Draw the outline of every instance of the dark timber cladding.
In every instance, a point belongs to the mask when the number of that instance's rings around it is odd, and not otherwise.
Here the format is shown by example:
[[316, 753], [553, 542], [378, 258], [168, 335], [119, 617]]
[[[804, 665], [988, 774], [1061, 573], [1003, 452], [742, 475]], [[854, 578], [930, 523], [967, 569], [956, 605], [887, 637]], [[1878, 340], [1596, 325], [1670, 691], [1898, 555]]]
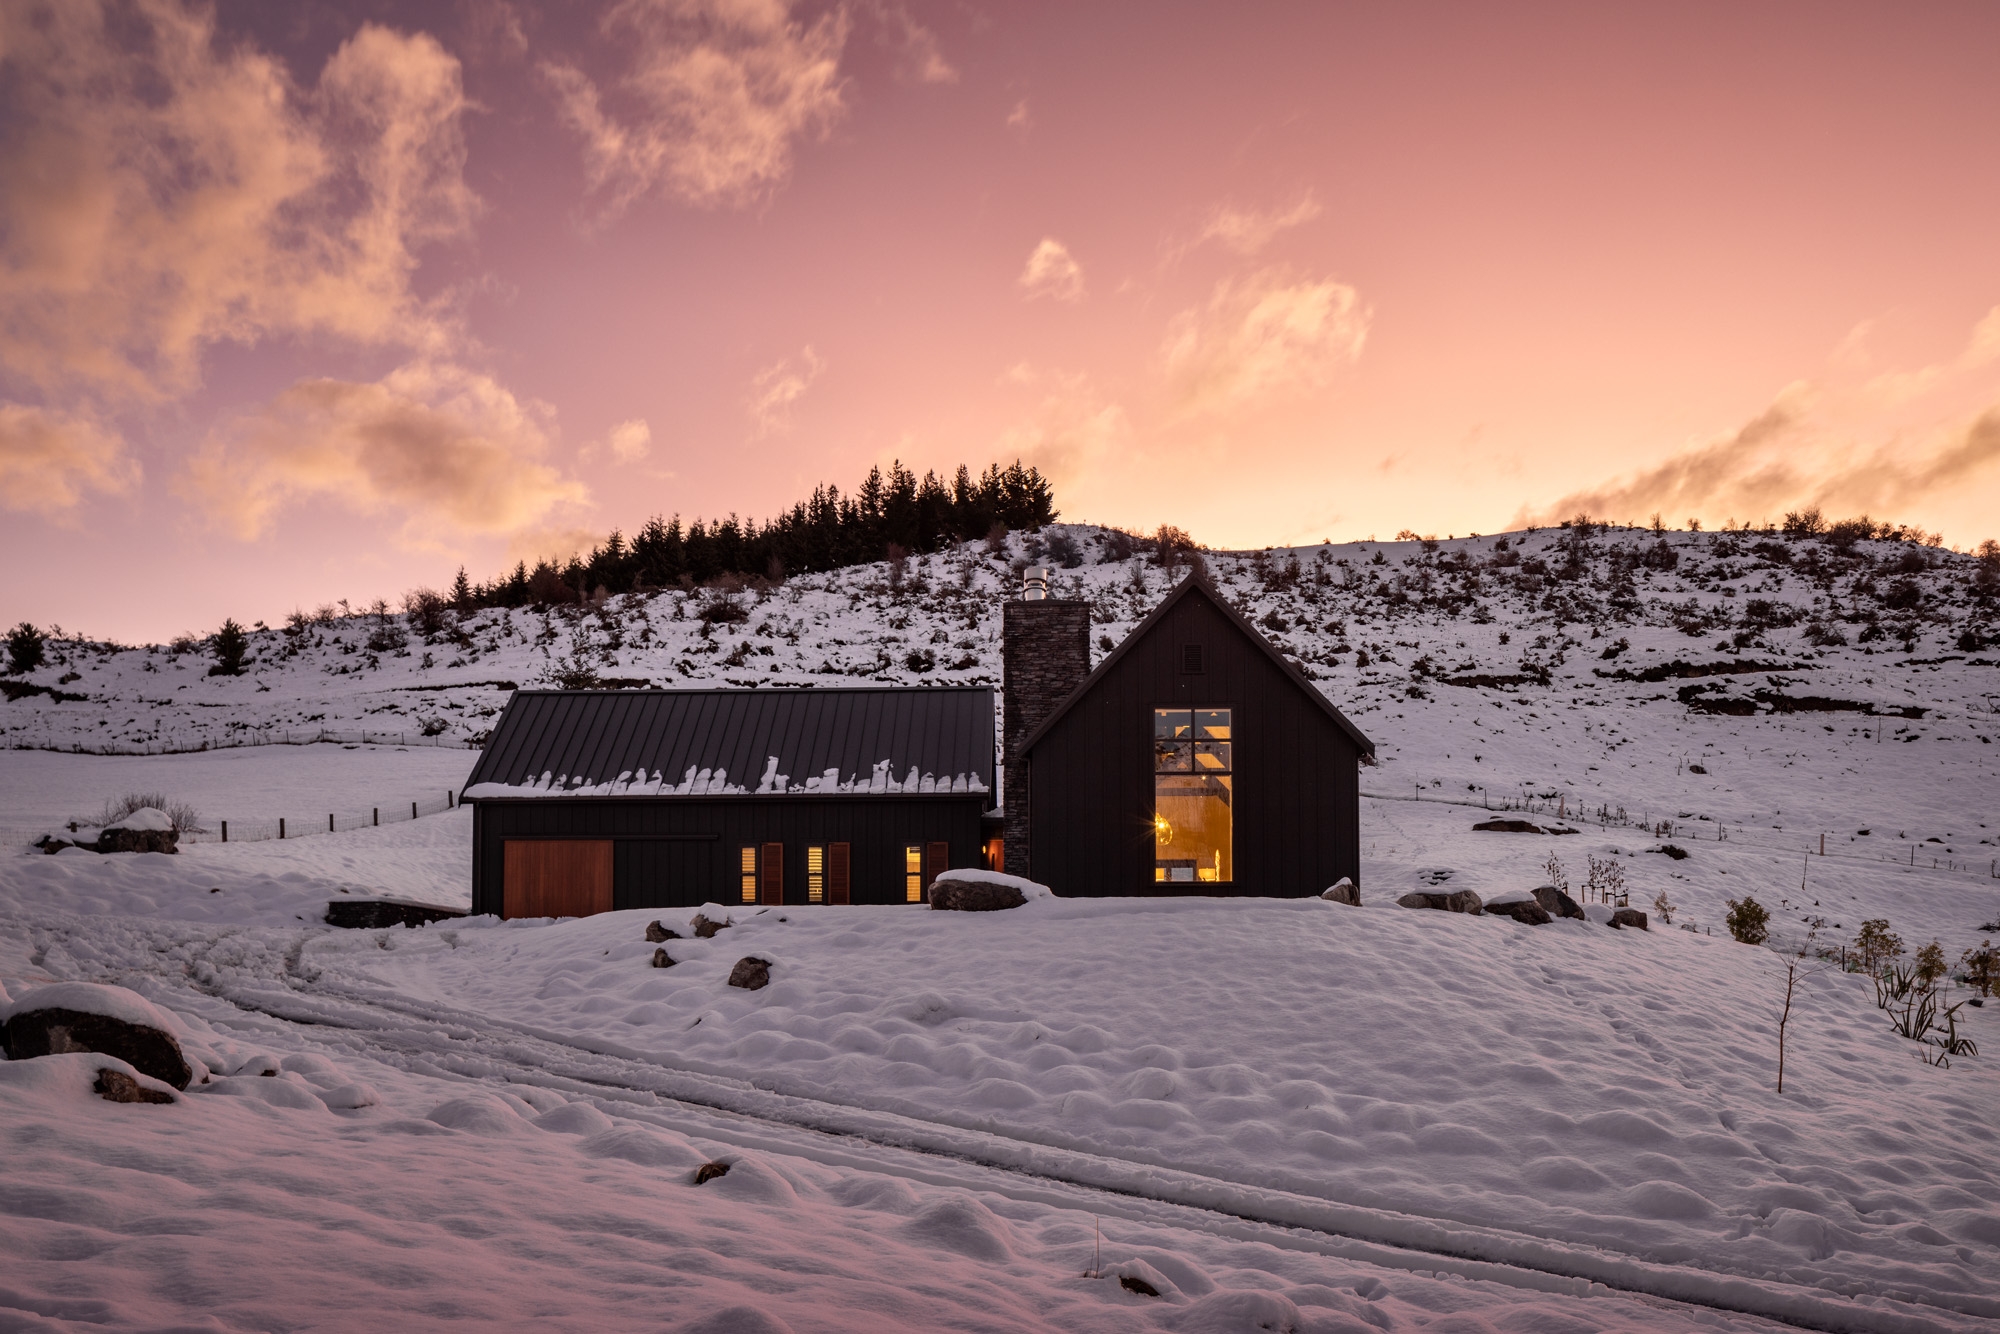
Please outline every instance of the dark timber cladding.
[[1358, 767], [1374, 746], [1198, 572], [1184, 581], [1021, 744], [1028, 772], [1027, 814], [1032, 833], [1028, 865], [1017, 870], [1050, 885], [1059, 895], [1192, 893], [1300, 896], [1318, 893], [1345, 875], [1359, 884]]
[[989, 688], [940, 688], [787, 691], [519, 692], [497, 724], [464, 794], [474, 809], [474, 911], [509, 916], [578, 915], [594, 911], [753, 904], [921, 902], [933, 877], [946, 868], [982, 866], [981, 818], [994, 797], [993, 698]]

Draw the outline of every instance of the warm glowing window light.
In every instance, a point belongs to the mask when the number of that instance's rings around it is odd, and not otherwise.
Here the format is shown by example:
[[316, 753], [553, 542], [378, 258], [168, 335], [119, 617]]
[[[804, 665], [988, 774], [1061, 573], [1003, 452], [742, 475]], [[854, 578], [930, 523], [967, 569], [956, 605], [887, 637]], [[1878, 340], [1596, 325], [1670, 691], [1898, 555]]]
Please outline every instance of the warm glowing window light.
[[1155, 709], [1154, 714], [1155, 783], [1154, 798], [1155, 878], [1157, 882], [1229, 882], [1233, 880], [1232, 848], [1233, 770], [1231, 711], [1227, 709]]
[[813, 845], [807, 847], [807, 895], [809, 903], [823, 903], [825, 899], [825, 846]]
[[906, 902], [917, 903], [922, 901], [924, 885], [923, 870], [923, 849], [921, 845], [905, 845], [905, 866]]
[[757, 900], [758, 878], [758, 849], [753, 845], [742, 847], [740, 853], [740, 885], [741, 901], [746, 904], [754, 904]]

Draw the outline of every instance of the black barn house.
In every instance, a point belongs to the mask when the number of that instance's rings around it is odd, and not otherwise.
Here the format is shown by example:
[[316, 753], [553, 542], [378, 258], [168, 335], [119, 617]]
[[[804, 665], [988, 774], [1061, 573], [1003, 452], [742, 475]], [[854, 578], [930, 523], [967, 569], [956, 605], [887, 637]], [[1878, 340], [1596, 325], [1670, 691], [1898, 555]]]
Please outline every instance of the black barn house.
[[698, 906], [704, 903], [882, 903], [919, 901], [939, 871], [985, 865], [981, 822], [994, 793], [994, 707], [990, 688], [517, 692], [499, 719], [464, 792], [474, 809], [473, 911], [510, 917], [582, 915], [616, 909]]
[[1005, 809], [995, 813], [994, 693], [985, 687], [518, 692], [497, 723], [464, 793], [474, 808], [474, 911], [515, 917], [722, 904], [921, 903], [939, 872], [980, 866], [1028, 876], [1067, 896], [1176, 894], [1306, 896], [1359, 873], [1358, 764], [1372, 760], [1373, 745], [1199, 573], [1190, 575], [1092, 671], [1089, 603], [1047, 598], [1048, 570], [1031, 567], [1023, 597], [1006, 602], [1003, 617]]
[[1185, 579], [1087, 676], [1088, 605], [1047, 599], [1007, 604], [1006, 796], [1008, 869], [1048, 884], [1058, 895], [1202, 894], [1311, 895], [1346, 877], [1359, 884], [1358, 771], [1375, 747], [1199, 573]]

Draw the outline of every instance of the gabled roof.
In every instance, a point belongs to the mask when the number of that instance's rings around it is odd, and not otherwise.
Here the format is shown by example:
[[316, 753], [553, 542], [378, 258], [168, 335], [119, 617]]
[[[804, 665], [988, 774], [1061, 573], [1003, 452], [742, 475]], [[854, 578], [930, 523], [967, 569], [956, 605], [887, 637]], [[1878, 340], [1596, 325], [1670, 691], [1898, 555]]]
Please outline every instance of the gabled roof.
[[1354, 742], [1364, 755], [1374, 755], [1374, 745], [1325, 695], [1222, 595], [1199, 566], [1191, 571], [1044, 720], [1021, 741], [1021, 750], [1028, 751], [1115, 666], [1131, 647], [1151, 632], [1176, 604], [1198, 588], [1231, 624], [1253, 643]]
[[988, 686], [631, 691], [517, 691], [495, 726], [467, 784], [468, 798], [558, 795], [697, 795], [737, 793], [992, 791], [994, 779], [994, 693]]

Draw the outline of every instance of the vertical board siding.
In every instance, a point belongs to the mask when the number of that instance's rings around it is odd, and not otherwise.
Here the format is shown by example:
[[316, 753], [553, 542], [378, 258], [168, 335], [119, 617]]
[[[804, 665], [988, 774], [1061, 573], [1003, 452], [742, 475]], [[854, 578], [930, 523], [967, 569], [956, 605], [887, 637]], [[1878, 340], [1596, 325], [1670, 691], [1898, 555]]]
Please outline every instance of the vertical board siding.
[[486, 800], [475, 807], [475, 911], [501, 913], [507, 898], [506, 844], [573, 839], [600, 839], [616, 843], [614, 890], [607, 905], [622, 909], [697, 907], [706, 902], [739, 904], [734, 849], [769, 844], [781, 844], [780, 875], [792, 885], [805, 884], [805, 848], [814, 844], [829, 847], [829, 901], [844, 880], [851, 903], [903, 903], [903, 847], [913, 844], [943, 844], [948, 866], [979, 866], [985, 796], [978, 794], [864, 796], [753, 796], [698, 798], [571, 797]]
[[[1358, 747], [1312, 698], [1198, 588], [1173, 605], [1034, 745], [1029, 800], [1033, 833], [1028, 874], [1064, 895], [1208, 893], [1299, 896], [1316, 893], [1346, 875], [1359, 883]], [[1226, 707], [1232, 709], [1234, 881], [1228, 886], [1167, 888], [1152, 881], [1152, 709], [1160, 707]], [[1205, 671], [1183, 674], [1181, 648], [1190, 642], [1202, 645]]]

